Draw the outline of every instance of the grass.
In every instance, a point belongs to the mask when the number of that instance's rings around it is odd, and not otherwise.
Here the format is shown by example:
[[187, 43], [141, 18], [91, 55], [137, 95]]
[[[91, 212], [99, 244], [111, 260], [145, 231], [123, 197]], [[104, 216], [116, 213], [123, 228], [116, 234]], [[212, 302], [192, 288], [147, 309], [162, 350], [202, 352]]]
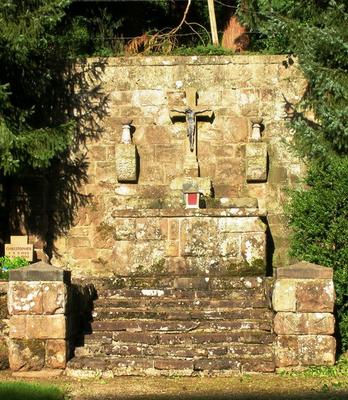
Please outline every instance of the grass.
[[341, 356], [334, 366], [316, 366], [310, 367], [301, 371], [281, 371], [280, 374], [282, 375], [310, 377], [333, 377], [331, 378], [338, 377], [348, 377], [348, 356]]
[[57, 387], [52, 385], [44, 384], [37, 384], [14, 381], [9, 381], [5, 382], [0, 382], [0, 399], [7, 400], [64, 400], [64, 393]]

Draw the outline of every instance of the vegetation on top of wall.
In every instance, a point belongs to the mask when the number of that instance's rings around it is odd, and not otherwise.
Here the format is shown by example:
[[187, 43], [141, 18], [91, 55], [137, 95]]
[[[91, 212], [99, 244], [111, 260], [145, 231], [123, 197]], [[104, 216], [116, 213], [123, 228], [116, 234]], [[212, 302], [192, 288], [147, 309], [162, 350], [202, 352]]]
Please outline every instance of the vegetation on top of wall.
[[336, 302], [341, 352], [348, 349], [348, 213], [348, 33], [347, 27], [348, 19], [347, 3], [343, 0], [328, 0], [319, 2], [312, 0], [304, 2], [299, 0], [274, 0], [270, 1], [256, 0], [239, 0], [239, 16], [254, 31], [252, 47], [264, 51], [287, 53], [297, 56], [301, 68], [308, 83], [306, 92], [298, 104], [286, 103], [290, 126], [294, 133], [294, 151], [308, 163], [308, 173], [304, 187], [292, 192], [287, 210], [290, 226], [293, 230], [291, 241], [291, 253], [298, 258], [321, 264], [334, 269], [334, 279], [337, 297]]

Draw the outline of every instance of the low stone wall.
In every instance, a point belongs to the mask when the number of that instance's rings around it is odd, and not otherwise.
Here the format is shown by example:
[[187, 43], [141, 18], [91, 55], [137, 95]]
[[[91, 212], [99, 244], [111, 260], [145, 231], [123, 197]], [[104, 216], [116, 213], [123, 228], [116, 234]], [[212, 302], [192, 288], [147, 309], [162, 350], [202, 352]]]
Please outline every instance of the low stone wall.
[[9, 368], [8, 355], [8, 330], [9, 332], [8, 323], [8, 317], [9, 319], [7, 304], [7, 300], [8, 282], [0, 281], [0, 370]]
[[335, 364], [336, 342], [333, 336], [335, 324], [333, 313], [335, 297], [332, 269], [323, 267], [313, 264], [304, 262], [278, 269], [273, 294], [273, 308], [276, 313], [274, 320], [274, 331], [277, 335], [275, 347], [276, 368], [289, 368], [322, 365], [331, 365]]

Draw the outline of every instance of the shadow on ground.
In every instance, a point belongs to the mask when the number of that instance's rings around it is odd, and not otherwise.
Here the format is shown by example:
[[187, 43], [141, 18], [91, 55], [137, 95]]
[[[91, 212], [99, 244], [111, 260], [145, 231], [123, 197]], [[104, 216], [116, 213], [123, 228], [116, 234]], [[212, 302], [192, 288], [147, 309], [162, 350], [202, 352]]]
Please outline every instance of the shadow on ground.
[[258, 400], [348, 400], [348, 391], [341, 392], [335, 392], [329, 391], [327, 392], [305, 392], [296, 394], [286, 393], [282, 393], [266, 394], [262, 393], [242, 394], [225, 393], [223, 394], [216, 394], [186, 393], [188, 394], [181, 393], [176, 395], [172, 394], [168, 395], [166, 394], [134, 395], [124, 397], [121, 395], [114, 395], [78, 397], [72, 399], [75, 400], [180, 400], [253, 400], [257, 399]]

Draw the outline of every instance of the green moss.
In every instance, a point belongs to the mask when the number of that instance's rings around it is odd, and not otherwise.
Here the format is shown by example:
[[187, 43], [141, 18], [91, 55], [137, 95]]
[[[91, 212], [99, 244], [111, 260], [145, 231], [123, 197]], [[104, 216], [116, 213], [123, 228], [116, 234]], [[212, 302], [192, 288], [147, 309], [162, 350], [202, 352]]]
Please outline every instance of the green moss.
[[206, 208], [221, 208], [221, 204], [219, 199], [207, 197], [206, 199], [205, 197]]
[[164, 208], [164, 203], [163, 199], [159, 198], [158, 199], [154, 199], [153, 201], [149, 203], [148, 207], [151, 209], [160, 209]]
[[226, 275], [229, 276], [252, 276], [265, 275], [266, 269], [265, 263], [263, 259], [254, 259], [250, 265], [247, 261], [246, 261], [238, 263], [232, 263], [226, 266]]
[[158, 260], [151, 266], [150, 267], [150, 272], [154, 274], [164, 274], [166, 271], [165, 264], [165, 260], [166, 259], [162, 258]]

